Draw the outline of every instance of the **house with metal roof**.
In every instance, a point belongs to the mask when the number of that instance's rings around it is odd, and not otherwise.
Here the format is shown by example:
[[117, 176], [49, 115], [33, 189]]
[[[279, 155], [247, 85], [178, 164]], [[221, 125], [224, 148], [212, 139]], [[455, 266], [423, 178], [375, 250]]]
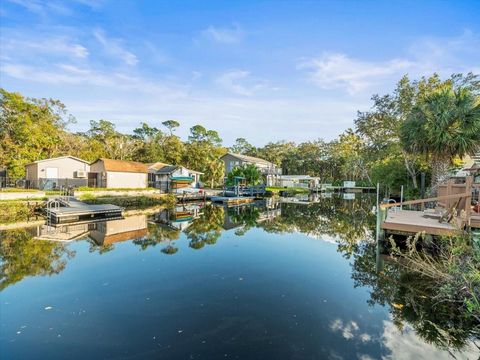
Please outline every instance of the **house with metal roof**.
[[202, 187], [200, 178], [203, 173], [195, 170], [188, 169], [180, 165], [171, 165], [160, 163], [156, 163], [152, 164], [148, 164], [148, 176], [149, 186], [157, 188], [165, 192], [173, 192], [177, 193], [190, 192], [194, 189]]
[[95, 187], [108, 188], [147, 188], [148, 169], [147, 165], [139, 162], [101, 158], [90, 164], [89, 180]]

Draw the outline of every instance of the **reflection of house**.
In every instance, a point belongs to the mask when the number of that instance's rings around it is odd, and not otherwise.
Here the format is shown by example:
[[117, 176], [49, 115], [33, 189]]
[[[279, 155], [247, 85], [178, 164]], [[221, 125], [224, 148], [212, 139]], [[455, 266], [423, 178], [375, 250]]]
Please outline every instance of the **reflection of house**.
[[89, 182], [95, 183], [93, 186], [105, 188], [147, 188], [147, 165], [138, 162], [100, 158], [90, 165]]
[[172, 210], [168, 209], [163, 210], [159, 212], [154, 215], [154, 221], [168, 226], [174, 229], [183, 231], [189, 227], [194, 220], [199, 218], [203, 214], [201, 206], [195, 205], [191, 205], [189, 206], [178, 206]]
[[182, 192], [182, 189], [193, 188], [201, 188], [200, 177], [203, 173], [197, 171], [191, 170], [179, 165], [170, 165], [158, 162], [153, 164], [148, 164], [148, 177], [149, 185], [166, 192]]
[[40, 160], [30, 163], [25, 166], [26, 172], [27, 187], [38, 188], [54, 188], [65, 185], [78, 186], [87, 186], [87, 175], [90, 170], [90, 166], [87, 161], [71, 156], [63, 156], [61, 157]]
[[227, 175], [236, 167], [242, 166], [248, 164], [252, 164], [256, 166], [265, 178], [266, 185], [269, 186], [274, 185], [276, 177], [281, 174], [281, 170], [274, 164], [268, 161], [263, 159], [245, 155], [232, 153], [228, 153], [219, 158], [225, 162], [225, 174]]
[[312, 177], [308, 175], [279, 175], [276, 180], [275, 186], [282, 187], [293, 187], [310, 188], [314, 188], [318, 186], [319, 182], [319, 178], [315, 177]]
[[239, 207], [233, 208], [228, 211], [225, 211], [224, 217], [224, 221], [222, 227], [224, 230], [228, 230], [240, 227], [245, 225], [246, 221], [249, 217], [248, 212], [254, 209], [259, 209], [258, 215], [255, 219], [255, 223], [261, 223], [266, 221], [270, 221], [281, 215], [281, 208], [279, 203], [273, 204], [266, 202], [260, 206], [256, 205], [251, 205], [243, 207]]
[[130, 216], [123, 219], [97, 223], [94, 229], [90, 231], [90, 237], [99, 245], [106, 245], [114, 243], [143, 237], [147, 235], [147, 217], [144, 215], [133, 215], [135, 216]]

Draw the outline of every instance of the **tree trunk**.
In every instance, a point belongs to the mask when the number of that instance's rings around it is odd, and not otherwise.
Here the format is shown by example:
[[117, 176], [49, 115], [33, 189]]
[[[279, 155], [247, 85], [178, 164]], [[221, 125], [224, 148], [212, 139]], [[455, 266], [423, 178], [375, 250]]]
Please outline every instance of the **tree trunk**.
[[448, 180], [450, 174], [449, 170], [450, 166], [450, 161], [448, 158], [438, 157], [433, 157], [431, 164], [432, 171], [431, 186], [431, 190], [435, 193], [437, 192], [437, 188], [439, 184]]
[[412, 183], [415, 190], [416, 189], [418, 188], [417, 179], [417, 174], [415, 170], [414, 170], [406, 156], [404, 154], [404, 161], [406, 169], [408, 173], [412, 179]]

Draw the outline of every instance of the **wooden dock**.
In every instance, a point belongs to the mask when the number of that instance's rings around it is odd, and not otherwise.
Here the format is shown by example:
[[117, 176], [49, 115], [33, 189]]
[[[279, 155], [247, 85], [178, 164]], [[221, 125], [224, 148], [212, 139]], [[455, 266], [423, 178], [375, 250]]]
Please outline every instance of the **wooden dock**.
[[425, 217], [424, 211], [399, 210], [396, 211], [390, 211], [381, 225], [382, 229], [390, 233], [396, 233], [415, 234], [419, 232], [424, 232], [431, 235], [453, 235], [458, 232], [461, 226], [461, 221], [455, 218], [453, 223], [443, 222], [439, 222], [439, 220], [435, 218]]
[[[472, 210], [472, 189], [476, 188], [480, 185], [472, 183], [472, 178], [468, 177], [464, 183], [458, 184], [451, 181], [439, 186], [439, 196], [432, 198], [408, 201], [397, 203], [380, 204], [377, 213], [377, 234], [388, 233], [397, 233], [410, 235], [422, 232], [431, 235], [453, 235], [465, 230], [480, 228], [480, 214]], [[412, 206], [414, 209], [407, 209]], [[477, 201], [480, 201], [480, 195]]]
[[110, 220], [123, 218], [123, 208], [115, 205], [106, 204], [90, 205], [80, 201], [72, 196], [50, 199], [46, 209], [47, 222], [51, 225], [88, 222]]

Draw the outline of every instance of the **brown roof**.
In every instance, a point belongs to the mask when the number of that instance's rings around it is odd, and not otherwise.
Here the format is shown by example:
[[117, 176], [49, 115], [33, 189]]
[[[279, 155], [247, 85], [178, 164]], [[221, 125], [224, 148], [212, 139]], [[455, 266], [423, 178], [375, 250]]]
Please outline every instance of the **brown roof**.
[[154, 162], [156, 163], [151, 163], [147, 164], [148, 169], [151, 170], [159, 170], [164, 167], [170, 165], [160, 162]]
[[143, 163], [131, 161], [117, 160], [101, 158], [94, 162], [95, 163], [99, 161], [102, 161], [104, 165], [105, 171], [116, 172], [123, 172], [144, 173], [148, 173], [148, 166]]

